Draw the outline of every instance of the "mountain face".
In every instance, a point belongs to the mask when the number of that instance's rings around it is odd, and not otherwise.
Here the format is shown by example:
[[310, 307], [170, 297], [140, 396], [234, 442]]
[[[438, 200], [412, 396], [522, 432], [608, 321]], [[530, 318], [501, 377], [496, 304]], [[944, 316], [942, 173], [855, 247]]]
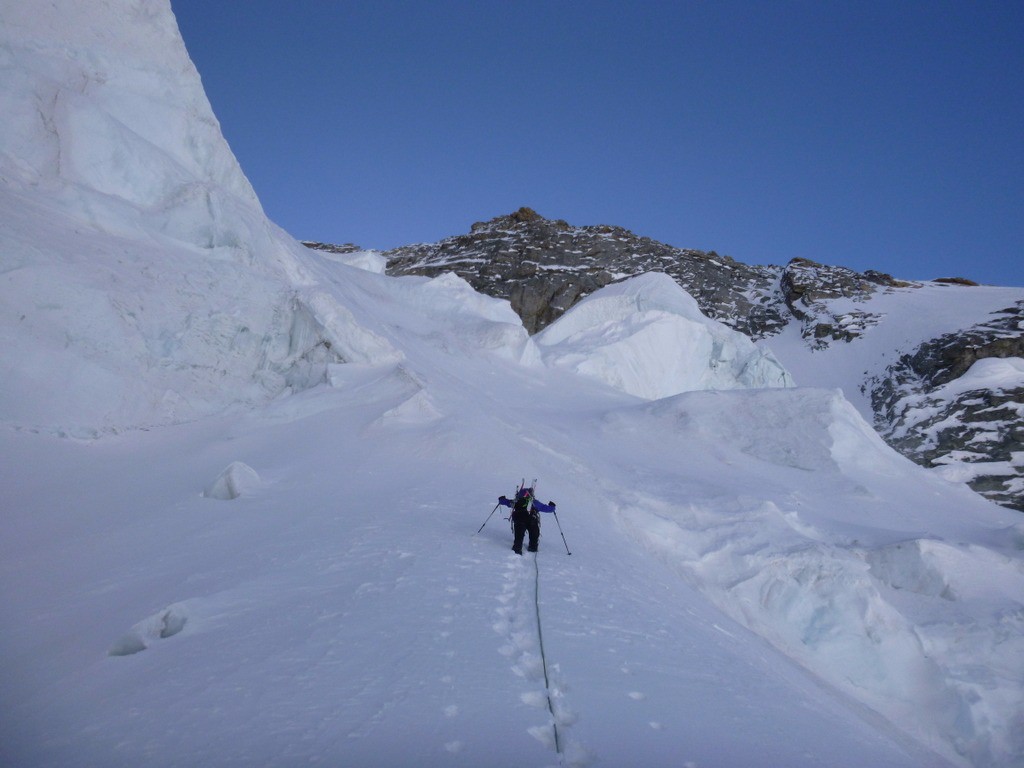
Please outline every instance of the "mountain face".
[[1024, 479], [1021, 467], [1024, 442], [1024, 301], [1019, 301], [978, 324], [931, 340], [904, 354], [881, 375], [872, 377], [868, 385], [879, 431], [892, 446], [924, 466], [950, 466], [949, 478], [965, 480], [976, 490], [999, 504], [1024, 511]]
[[[877, 271], [862, 274], [840, 267], [828, 267], [797, 258], [786, 267], [748, 265], [716, 253], [673, 247], [615, 226], [572, 226], [562, 220], [548, 220], [526, 207], [511, 214], [473, 225], [469, 234], [449, 238], [435, 244], [410, 245], [386, 252], [389, 273], [435, 275], [448, 271], [457, 273], [484, 293], [509, 299], [530, 334], [540, 331], [586, 295], [623, 277], [654, 271], [669, 274], [697, 300], [702, 312], [757, 340], [775, 335], [795, 317], [805, 324], [804, 334], [820, 345], [824, 340], [851, 338], [859, 327], [855, 316], [829, 317], [823, 301], [837, 297], [867, 298], [880, 286], [907, 285]], [[313, 248], [339, 247], [310, 243]]]
[[513, 214], [474, 224], [470, 233], [431, 244], [412, 245], [386, 252], [389, 273], [435, 275], [449, 271], [457, 273], [482, 292], [509, 299], [531, 335], [543, 329], [581, 299], [600, 288], [626, 276], [655, 271], [667, 273], [694, 296], [703, 312], [756, 339], [772, 333], [785, 324], [777, 292], [778, 270], [770, 267], [751, 267], [713, 253], [678, 249], [613, 226], [574, 227], [561, 220], [549, 221], [527, 207]]
[[[410, 245], [386, 252], [388, 274], [433, 276], [452, 271], [483, 293], [509, 300], [530, 334], [540, 332], [587, 295], [624, 277], [649, 272], [665, 272], [693, 297], [703, 313], [774, 349], [783, 335], [798, 334], [801, 342], [790, 354], [811, 356], [799, 385], [829, 384], [865, 395], [864, 413], [892, 446], [921, 465], [940, 468], [947, 477], [966, 481], [978, 492], [1000, 504], [1024, 511], [1024, 375], [1004, 366], [1003, 376], [966, 376], [979, 361], [1024, 359], [1024, 290], [989, 289], [961, 279], [926, 284], [898, 280], [885, 273], [870, 270], [863, 273], [798, 258], [783, 266], [751, 266], [715, 253], [673, 247], [614, 226], [577, 226], [543, 217], [527, 207], [510, 214], [474, 224], [470, 232], [431, 244]], [[951, 300], [977, 309], [958, 327], [940, 332], [925, 328], [908, 333], [890, 319], [892, 301], [922, 293], [925, 286], [944, 289], [925, 309], [938, 315]], [[831, 358], [822, 352], [847, 344], [864, 364], [843, 381], [815, 371]], [[1005, 293], [1005, 306], [991, 306], [993, 290]]]

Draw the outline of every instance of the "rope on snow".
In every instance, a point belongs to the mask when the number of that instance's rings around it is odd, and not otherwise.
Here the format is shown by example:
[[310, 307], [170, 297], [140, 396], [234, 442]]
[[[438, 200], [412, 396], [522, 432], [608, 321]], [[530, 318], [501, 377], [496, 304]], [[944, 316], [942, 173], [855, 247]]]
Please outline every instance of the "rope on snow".
[[548, 709], [551, 715], [556, 753], [559, 755], [561, 763], [562, 752], [558, 728], [557, 718], [555, 713], [550, 685], [542, 632], [539, 602], [539, 567], [536, 553], [534, 553], [535, 579], [535, 602], [537, 631], [543, 672]]

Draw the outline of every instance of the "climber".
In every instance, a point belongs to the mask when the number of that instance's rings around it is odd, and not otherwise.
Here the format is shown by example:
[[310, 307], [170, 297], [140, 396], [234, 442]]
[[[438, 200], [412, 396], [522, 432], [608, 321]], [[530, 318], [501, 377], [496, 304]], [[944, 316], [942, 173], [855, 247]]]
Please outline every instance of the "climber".
[[540, 512], [553, 513], [556, 508], [555, 503], [550, 501], [546, 504], [535, 499], [533, 488], [527, 487], [521, 487], [517, 493], [515, 499], [509, 499], [504, 496], [499, 497], [498, 504], [512, 508], [511, 518], [514, 537], [512, 549], [517, 554], [522, 554], [522, 547], [525, 535], [529, 532], [529, 539], [527, 550], [533, 552], [537, 552], [540, 535]]

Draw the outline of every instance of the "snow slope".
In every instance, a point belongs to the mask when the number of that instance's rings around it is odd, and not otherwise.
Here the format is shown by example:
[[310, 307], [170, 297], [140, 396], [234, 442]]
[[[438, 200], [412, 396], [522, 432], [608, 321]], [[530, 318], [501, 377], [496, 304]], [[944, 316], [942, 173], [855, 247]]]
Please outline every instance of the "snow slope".
[[[996, 766], [1024, 762], [1024, 527], [1019, 516], [917, 467], [887, 448], [840, 392], [814, 388], [734, 389], [642, 397], [546, 360], [507, 303], [476, 294], [459, 278], [393, 278], [299, 247], [265, 220], [216, 130], [165, 3], [122, 1], [84, 11], [64, 2], [40, 20], [3, 0], [4, 104], [17, 115], [2, 130], [0, 334], [5, 348], [0, 395], [0, 484], [5, 489], [0, 559], [0, 764], [21, 766], [350, 765]], [[585, 313], [573, 319], [572, 354], [607, 361], [606, 337], [637, 382], [664, 380], [663, 351], [641, 332], [644, 308], [635, 303], [597, 335]], [[558, 520], [546, 519], [537, 559], [513, 556], [506, 522], [489, 510], [523, 478], [539, 477], [540, 496], [558, 501]], [[134, 125], [133, 98], [149, 103], [156, 93], [164, 104], [193, 104], [186, 126]], [[186, 177], [221, 204], [178, 207], [179, 194], [137, 195], [166, 179], [170, 191]], [[695, 344], [683, 370], [709, 371], [720, 357]], [[102, 160], [53, 166], [53, 145]], [[146, 169], [115, 154], [121, 140], [145, 153]], [[63, 100], [94, 121], [60, 123]], [[204, 239], [210, 231], [240, 234], [233, 244]], [[642, 293], [657, 277], [621, 289]], [[61, 141], [46, 145], [50, 121]], [[210, 162], [187, 165], [192, 150]]]
[[[510, 554], [507, 525], [496, 515], [476, 537], [498, 493], [512, 491], [512, 472], [539, 475], [541, 496], [557, 499], [570, 557], [549, 518], [538, 557], [543, 634], [568, 764], [717, 765], [940, 765], [962, 751], [979, 764], [1012, 764], [1021, 756], [1012, 725], [1020, 715], [1020, 541], [1010, 514], [931, 478], [887, 451], [834, 393], [811, 390], [691, 393], [645, 405], [494, 354], [488, 359], [446, 350], [441, 334], [435, 346], [421, 346], [415, 368], [342, 365], [333, 385], [284, 398], [265, 410], [85, 443], [4, 430], [5, 480], [12, 511], [3, 542], [4, 659], [3, 747], [11, 764], [285, 764], [315, 760], [360, 765], [554, 764], [537, 656], [531, 564]], [[202, 493], [233, 462], [244, 462], [259, 478], [231, 502]], [[791, 432], [777, 427], [797, 412]]]

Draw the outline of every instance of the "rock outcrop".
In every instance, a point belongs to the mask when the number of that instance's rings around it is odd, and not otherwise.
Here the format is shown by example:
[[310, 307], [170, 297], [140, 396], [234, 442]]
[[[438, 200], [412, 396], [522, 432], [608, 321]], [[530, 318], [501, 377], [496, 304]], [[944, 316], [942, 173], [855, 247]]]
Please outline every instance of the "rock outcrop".
[[342, 244], [330, 244], [313, 241], [302, 241], [301, 244], [308, 248], [329, 253], [340, 254], [348, 254], [357, 253], [362, 250], [358, 245], [350, 243]]
[[483, 293], [508, 299], [530, 333], [539, 332], [581, 299], [600, 288], [625, 277], [655, 271], [668, 273], [695, 298], [704, 313], [756, 339], [774, 334], [789, 318], [778, 290], [780, 270], [776, 267], [753, 267], [712, 252], [676, 248], [613, 226], [573, 226], [562, 220], [548, 220], [527, 207], [510, 214], [474, 224], [468, 234], [451, 237], [434, 244], [410, 245], [386, 252], [389, 274], [415, 274], [431, 276], [453, 271]]
[[389, 274], [435, 275], [453, 271], [485, 294], [508, 299], [531, 335], [543, 329], [581, 299], [608, 284], [629, 276], [655, 271], [668, 274], [696, 299], [703, 313], [757, 340], [775, 335], [795, 316], [802, 324], [802, 335], [818, 347], [855, 337], [876, 320], [870, 312], [857, 310], [837, 314], [825, 301], [843, 297], [862, 302], [880, 288], [908, 285], [883, 273], [871, 271], [863, 273], [797, 258], [784, 267], [748, 265], [717, 253], [674, 247], [614, 226], [573, 226], [562, 220], [548, 220], [529, 208], [522, 208], [512, 214], [474, 224], [468, 234], [448, 238], [437, 243], [406, 246], [386, 252]]
[[844, 267], [823, 265], [804, 258], [793, 258], [782, 272], [780, 286], [787, 308], [802, 324], [802, 336], [817, 349], [836, 341], [849, 341], [858, 336], [868, 327], [877, 323], [878, 316], [870, 311], [857, 309], [841, 313], [829, 304], [830, 300], [845, 298], [857, 302], [866, 302], [880, 286], [891, 287], [904, 287], [910, 284], [896, 280], [890, 275], [874, 271], [859, 273]]
[[1010, 368], [1007, 376], [989, 366], [978, 371], [982, 362], [1000, 360], [1020, 361], [1024, 356], [1024, 300], [1002, 311], [989, 321], [957, 333], [943, 335], [904, 355], [869, 385], [877, 428], [888, 443], [905, 455], [926, 466], [944, 467], [951, 479], [962, 479], [979, 493], [1003, 505], [1024, 511], [1024, 371]]

